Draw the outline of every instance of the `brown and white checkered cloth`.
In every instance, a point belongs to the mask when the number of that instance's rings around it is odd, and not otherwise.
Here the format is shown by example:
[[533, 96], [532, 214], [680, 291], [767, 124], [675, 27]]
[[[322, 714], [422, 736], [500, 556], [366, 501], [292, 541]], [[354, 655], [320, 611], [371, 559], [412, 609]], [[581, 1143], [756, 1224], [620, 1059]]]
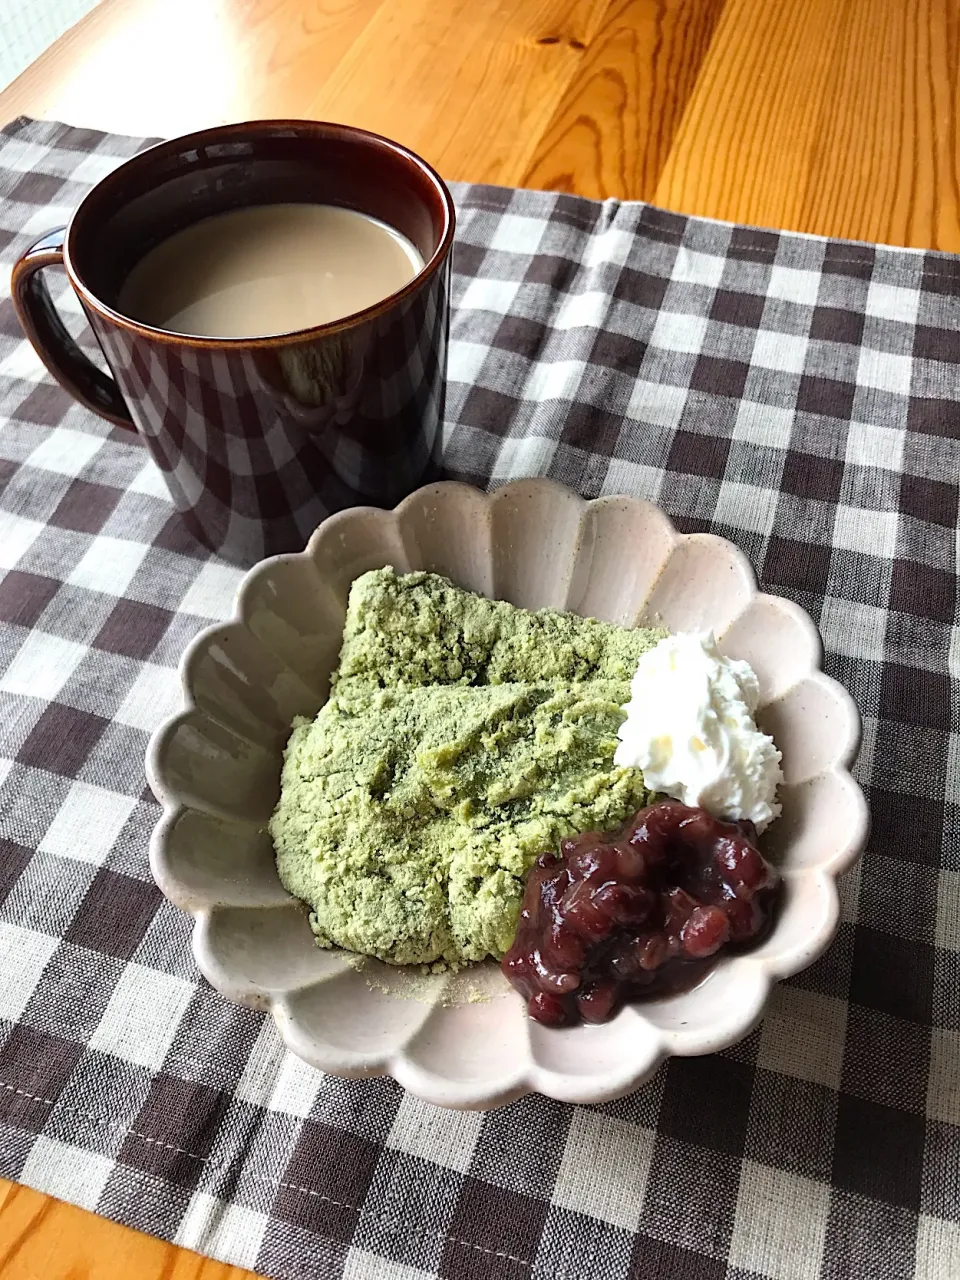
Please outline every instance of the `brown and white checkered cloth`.
[[[174, 666], [191, 635], [228, 611], [239, 574], [198, 549], [174, 518], [159, 475], [136, 440], [88, 415], [53, 386], [18, 330], [8, 298], [0, 302], [0, 853], [0, 1173], [150, 1232], [276, 1277], [330, 1280], [753, 1280], [949, 1280], [960, 1276], [960, 636], [957, 613], [960, 440], [960, 260], [945, 256], [714, 224], [631, 203], [462, 186], [444, 468], [479, 485], [546, 473], [589, 495], [624, 491], [658, 501], [684, 529], [713, 529], [741, 545], [767, 589], [798, 600], [822, 627], [829, 671], [850, 689], [864, 714], [865, 740], [858, 771], [873, 808], [874, 833], [859, 874], [846, 880], [841, 935], [822, 961], [780, 987], [758, 1032], [717, 1057], [672, 1061], [631, 1098], [583, 1109], [533, 1096], [490, 1115], [446, 1113], [417, 1102], [389, 1080], [347, 1083], [318, 1073], [284, 1052], [270, 1020], [227, 1003], [197, 978], [186, 918], [161, 899], [147, 872], [147, 837], [157, 814], [141, 769], [148, 732], [179, 698]], [[0, 137], [0, 253], [6, 266], [33, 235], [65, 219], [88, 187], [141, 142], [21, 120]]]

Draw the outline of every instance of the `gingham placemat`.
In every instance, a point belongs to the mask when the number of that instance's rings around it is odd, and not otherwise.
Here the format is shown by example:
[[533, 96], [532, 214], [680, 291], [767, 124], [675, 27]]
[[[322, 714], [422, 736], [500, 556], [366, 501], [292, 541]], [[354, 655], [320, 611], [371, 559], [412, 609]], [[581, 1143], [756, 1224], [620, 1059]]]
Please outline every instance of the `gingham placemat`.
[[[19, 334], [8, 298], [0, 304], [0, 812], [0, 1173], [177, 1242], [278, 1277], [360, 1280], [502, 1280], [830, 1278], [944, 1280], [960, 1276], [960, 851], [957, 586], [960, 407], [960, 263], [949, 256], [822, 240], [694, 220], [646, 206], [462, 186], [444, 463], [449, 475], [482, 484], [546, 473], [590, 495], [625, 491], [660, 502], [683, 529], [711, 529], [737, 542], [756, 564], [764, 587], [799, 601], [821, 624], [829, 672], [849, 687], [865, 715], [859, 774], [871, 801], [875, 830], [860, 873], [845, 880], [841, 935], [824, 959], [779, 989], [763, 1024], [744, 1044], [714, 1057], [672, 1061], [631, 1098], [581, 1109], [534, 1097], [488, 1115], [447, 1113], [416, 1102], [391, 1081], [342, 1083], [284, 1054], [270, 1020], [226, 1003], [197, 979], [186, 918], [162, 900], [147, 872], [146, 841], [157, 814], [141, 766], [149, 731], [178, 701], [174, 665], [191, 635], [227, 611], [239, 573], [201, 552], [173, 517], [160, 477], [136, 441], [83, 412], [54, 387]], [[6, 267], [31, 236], [64, 219], [89, 185], [141, 143], [55, 125], [18, 122], [0, 139], [0, 250]]]

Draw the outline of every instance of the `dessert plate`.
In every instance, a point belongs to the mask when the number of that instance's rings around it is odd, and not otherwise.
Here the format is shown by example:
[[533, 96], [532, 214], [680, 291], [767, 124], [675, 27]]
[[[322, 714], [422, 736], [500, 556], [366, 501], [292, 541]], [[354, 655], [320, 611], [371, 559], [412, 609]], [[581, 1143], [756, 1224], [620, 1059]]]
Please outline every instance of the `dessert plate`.
[[[289, 1048], [319, 1069], [348, 1077], [390, 1075], [415, 1095], [440, 1106], [485, 1109], [534, 1091], [574, 1103], [596, 1103], [623, 1095], [647, 1079], [666, 1056], [708, 1054], [737, 1042], [758, 1023], [773, 984], [811, 964], [834, 938], [839, 912], [836, 878], [861, 854], [870, 826], [864, 797], [849, 772], [861, 738], [859, 713], [846, 690], [821, 672], [821, 638], [807, 614], [791, 601], [759, 592], [751, 565], [734, 544], [713, 535], [679, 533], [656, 506], [627, 496], [586, 501], [552, 481], [516, 481], [488, 495], [464, 485], [443, 482], [416, 491], [392, 511], [353, 507], [324, 521], [303, 552], [266, 559], [249, 571], [238, 592], [233, 619], [199, 634], [182, 658], [183, 710], [156, 730], [148, 750], [147, 775], [164, 811], [151, 840], [150, 868], [163, 894], [194, 917], [193, 946], [199, 969], [230, 1000], [271, 1011]], [[444, 573], [459, 586], [530, 609], [551, 606], [625, 625], [662, 625], [673, 631], [714, 630], [725, 654], [751, 663], [761, 685], [758, 725], [773, 736], [783, 755], [782, 815], [761, 842], [784, 878], [784, 896], [775, 926], [760, 948], [722, 959], [700, 985], [680, 996], [626, 1007], [607, 1024], [554, 1030], [528, 1019], [521, 1000], [492, 963], [458, 975], [424, 975], [314, 946], [304, 908], [281, 887], [266, 826], [277, 799], [283, 747], [294, 715], [313, 715], [324, 702], [339, 648], [349, 585], [360, 573], [386, 565]]]

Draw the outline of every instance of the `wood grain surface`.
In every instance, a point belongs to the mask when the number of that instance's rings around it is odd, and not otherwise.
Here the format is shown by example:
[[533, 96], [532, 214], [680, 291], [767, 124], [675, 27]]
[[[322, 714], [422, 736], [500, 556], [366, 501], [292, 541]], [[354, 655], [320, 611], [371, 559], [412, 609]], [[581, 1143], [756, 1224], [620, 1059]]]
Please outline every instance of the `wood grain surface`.
[[251, 1272], [223, 1264], [120, 1226], [29, 1189], [0, 1179], [0, 1275], [5, 1280], [257, 1280]]
[[[119, 132], [161, 137], [232, 119], [272, 116], [331, 118], [378, 129], [415, 147], [448, 177], [559, 189], [588, 196], [648, 199], [684, 212], [839, 236], [960, 251], [957, 112], [960, 87], [960, 8], [955, 0], [105, 0], [0, 95], [0, 123], [23, 113]], [[24, 1188], [0, 1181], [0, 1277], [4, 1280], [239, 1279], [249, 1275], [133, 1232]]]
[[725, 0], [612, 0], [580, 58], [548, 122], [536, 141], [530, 162], [518, 179], [520, 185], [567, 191], [590, 197], [651, 198]]
[[957, 118], [960, 77], [960, 7], [952, 0], [727, 0], [653, 196], [657, 203], [708, 216], [838, 236], [960, 251]]

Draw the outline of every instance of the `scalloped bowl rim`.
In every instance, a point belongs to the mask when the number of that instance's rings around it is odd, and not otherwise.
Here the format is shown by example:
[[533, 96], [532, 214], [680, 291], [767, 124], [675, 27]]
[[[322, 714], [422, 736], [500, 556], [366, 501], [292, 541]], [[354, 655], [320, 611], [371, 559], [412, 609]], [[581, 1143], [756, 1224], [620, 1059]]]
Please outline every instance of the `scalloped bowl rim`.
[[[227, 999], [271, 1012], [286, 1047], [318, 1069], [350, 1079], [389, 1075], [411, 1093], [437, 1106], [483, 1110], [502, 1105], [535, 1091], [566, 1103], [599, 1103], [623, 1096], [640, 1087], [669, 1056], [697, 1056], [722, 1050], [740, 1041], [761, 1021], [773, 984], [813, 964], [832, 942], [839, 924], [840, 908], [836, 879], [859, 859], [869, 835], [870, 818], [864, 795], [849, 771], [861, 741], [861, 716], [847, 689], [821, 671], [823, 648], [819, 631], [807, 613], [793, 601], [758, 591], [756, 573], [746, 555], [734, 544], [714, 534], [680, 534], [662, 509], [645, 500], [619, 494], [588, 500], [548, 479], [523, 479], [504, 484], [488, 493], [458, 482], [437, 481], [410, 494], [392, 510], [357, 506], [332, 514], [318, 527], [301, 552], [285, 553], [259, 561], [244, 576], [236, 591], [231, 616], [200, 631], [187, 646], [178, 664], [183, 706], [159, 725], [151, 736], [146, 755], [147, 779], [163, 810], [150, 838], [149, 861], [153, 877], [166, 898], [193, 917], [192, 947], [200, 973]], [[750, 952], [725, 962], [738, 968], [742, 1000], [739, 1015], [719, 1031], [657, 1027], [642, 1016], [642, 1006], [628, 1006], [616, 1018], [636, 1018], [650, 1034], [643, 1054], [592, 1075], [551, 1070], [527, 1055], [526, 1060], [492, 1078], [456, 1079], [407, 1056], [405, 1043], [389, 1053], [344, 1056], [343, 1050], [321, 1047], [290, 1011], [290, 997], [315, 985], [315, 981], [275, 988], [255, 988], [223, 970], [208, 939], [211, 922], [221, 903], [198, 904], [194, 893], [171, 874], [165, 860], [168, 837], [188, 808], [165, 780], [163, 759], [167, 742], [187, 715], [204, 714], [193, 694], [193, 667], [214, 635], [244, 627], [248, 601], [260, 578], [280, 564], [310, 564], [317, 571], [314, 554], [321, 538], [333, 528], [367, 518], [398, 520], [432, 494], [460, 490], [489, 507], [500, 495], [534, 489], [567, 500], [577, 498], [582, 516], [586, 508], [625, 502], [655, 516], [671, 544], [658, 576], [679, 544], [692, 540], [717, 544], [736, 566], [756, 598], [773, 600], [805, 634], [811, 661], [805, 674], [827, 689], [845, 718], [846, 740], [831, 770], [847, 787], [855, 808], [847, 840], [826, 865], [809, 869], [803, 876], [817, 886], [821, 910], [819, 924], [787, 958]]]

